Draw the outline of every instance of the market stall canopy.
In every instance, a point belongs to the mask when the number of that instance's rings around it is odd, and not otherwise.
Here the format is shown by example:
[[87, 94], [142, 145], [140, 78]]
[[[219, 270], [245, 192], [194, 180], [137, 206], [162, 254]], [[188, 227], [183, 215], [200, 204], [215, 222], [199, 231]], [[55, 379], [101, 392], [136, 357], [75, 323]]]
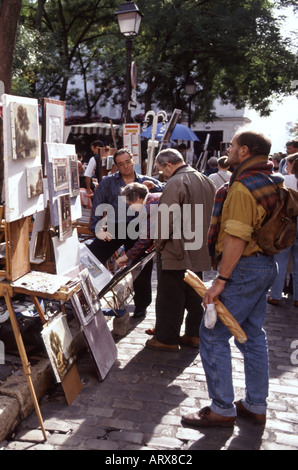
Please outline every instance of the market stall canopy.
[[[69, 135], [69, 133], [76, 134], [87, 134], [89, 135], [96, 134], [100, 136], [108, 136], [112, 135], [112, 131], [110, 123], [91, 123], [87, 124], [83, 124], [70, 126], [66, 126], [66, 134]], [[115, 136], [122, 136], [123, 129], [122, 125], [113, 124], [113, 130]]]
[[[200, 141], [196, 134], [188, 127], [184, 125], [180, 124], [176, 124], [172, 134], [170, 138], [172, 140], [177, 140]], [[163, 123], [158, 123], [157, 128], [157, 132], [155, 138], [157, 141], [162, 139], [168, 124], [164, 125]], [[152, 137], [152, 126], [149, 126], [146, 130], [141, 133], [141, 137], [149, 139], [153, 138]]]

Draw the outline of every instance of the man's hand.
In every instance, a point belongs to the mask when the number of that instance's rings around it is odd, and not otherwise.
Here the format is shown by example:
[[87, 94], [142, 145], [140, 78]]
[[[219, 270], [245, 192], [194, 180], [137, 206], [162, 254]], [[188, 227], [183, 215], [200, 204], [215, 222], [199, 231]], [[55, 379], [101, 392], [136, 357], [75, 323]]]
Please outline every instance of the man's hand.
[[146, 180], [141, 183], [144, 184], [149, 190], [154, 188], [155, 186], [153, 182], [149, 180]]
[[129, 259], [128, 258], [125, 254], [123, 255], [116, 260], [117, 263], [119, 267], [127, 266], [125, 265], [127, 264]]
[[216, 305], [216, 300], [215, 300], [221, 293], [224, 289], [226, 282], [218, 279], [216, 279], [213, 283], [211, 287], [207, 290], [203, 299], [203, 304], [205, 309], [206, 309], [208, 304], [212, 304], [215, 303]]
[[96, 237], [101, 240], [107, 242], [111, 241], [113, 239], [113, 235], [106, 231], [107, 230], [102, 229], [101, 231], [96, 234]]

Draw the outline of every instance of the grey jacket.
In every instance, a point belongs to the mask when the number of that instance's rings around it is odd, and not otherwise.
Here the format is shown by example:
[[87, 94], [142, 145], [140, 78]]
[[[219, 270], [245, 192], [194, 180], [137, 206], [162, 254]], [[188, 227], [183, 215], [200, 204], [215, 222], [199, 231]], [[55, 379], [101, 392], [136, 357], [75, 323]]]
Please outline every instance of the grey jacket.
[[215, 192], [215, 185], [205, 176], [189, 166], [183, 166], [168, 180], [162, 194], [159, 205], [158, 214], [158, 229], [157, 238], [155, 242], [156, 250], [161, 253], [162, 269], [167, 270], [184, 270], [189, 269], [195, 272], [210, 270], [211, 266], [207, 243], [207, 234], [210, 222]]

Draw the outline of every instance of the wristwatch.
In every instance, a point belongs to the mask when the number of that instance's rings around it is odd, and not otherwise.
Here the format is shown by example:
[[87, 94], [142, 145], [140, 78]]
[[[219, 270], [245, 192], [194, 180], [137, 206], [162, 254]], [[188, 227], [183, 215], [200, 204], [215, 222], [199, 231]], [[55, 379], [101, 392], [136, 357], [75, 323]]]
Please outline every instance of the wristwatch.
[[224, 277], [219, 274], [217, 275], [217, 279], [225, 281], [228, 281], [229, 279], [230, 278], [226, 278]]

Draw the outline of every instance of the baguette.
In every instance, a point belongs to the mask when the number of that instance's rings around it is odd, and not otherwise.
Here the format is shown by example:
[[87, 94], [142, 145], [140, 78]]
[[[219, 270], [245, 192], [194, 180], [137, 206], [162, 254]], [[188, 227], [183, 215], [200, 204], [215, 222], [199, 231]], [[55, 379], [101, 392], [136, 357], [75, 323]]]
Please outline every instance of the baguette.
[[[228, 328], [231, 334], [235, 337], [238, 342], [242, 344], [247, 341], [247, 337], [242, 329], [239, 324], [231, 314], [220, 300], [216, 299], [215, 305], [217, 312], [218, 316], [223, 324]], [[207, 289], [205, 285], [197, 275], [188, 269], [185, 274], [184, 281], [188, 283], [198, 294], [202, 298], [203, 298]]]

